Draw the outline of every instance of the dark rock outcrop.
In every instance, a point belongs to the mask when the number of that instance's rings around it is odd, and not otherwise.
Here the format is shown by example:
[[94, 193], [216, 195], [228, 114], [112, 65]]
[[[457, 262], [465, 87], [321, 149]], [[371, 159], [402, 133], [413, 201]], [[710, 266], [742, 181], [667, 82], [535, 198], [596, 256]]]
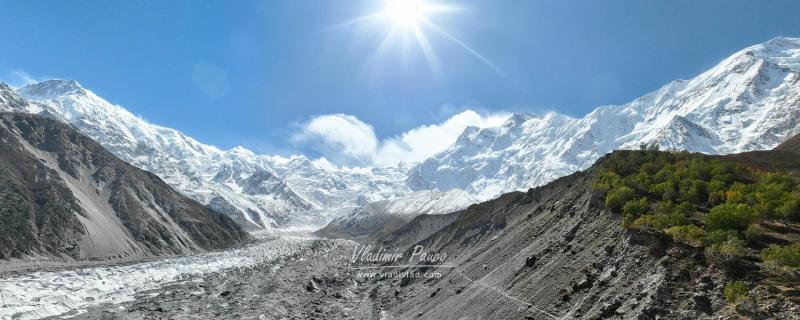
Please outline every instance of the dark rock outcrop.
[[798, 135], [784, 142], [775, 148], [774, 150], [779, 151], [783, 151], [795, 153], [800, 153], [800, 135]]
[[124, 257], [175, 254], [229, 247], [242, 242], [249, 237], [232, 220], [178, 193], [153, 174], [136, 168], [115, 157], [94, 141], [65, 124], [37, 116], [18, 113], [1, 113], [0, 118], [0, 259], [21, 258], [40, 255], [76, 259], [106, 259]]

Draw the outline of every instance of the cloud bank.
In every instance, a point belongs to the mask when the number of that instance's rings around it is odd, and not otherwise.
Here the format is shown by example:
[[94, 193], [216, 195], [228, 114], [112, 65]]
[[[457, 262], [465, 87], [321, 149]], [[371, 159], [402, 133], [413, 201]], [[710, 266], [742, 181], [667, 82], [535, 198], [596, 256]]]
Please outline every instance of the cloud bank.
[[316, 116], [301, 125], [291, 138], [293, 143], [309, 147], [335, 163], [346, 166], [393, 166], [401, 162], [420, 162], [444, 150], [455, 142], [458, 137], [467, 127], [472, 126], [483, 128], [501, 125], [510, 115], [505, 113], [482, 115], [472, 110], [467, 110], [453, 116], [441, 123], [421, 126], [410, 130], [399, 135], [382, 140], [378, 138], [372, 126], [351, 115], [341, 114], [332, 114]]

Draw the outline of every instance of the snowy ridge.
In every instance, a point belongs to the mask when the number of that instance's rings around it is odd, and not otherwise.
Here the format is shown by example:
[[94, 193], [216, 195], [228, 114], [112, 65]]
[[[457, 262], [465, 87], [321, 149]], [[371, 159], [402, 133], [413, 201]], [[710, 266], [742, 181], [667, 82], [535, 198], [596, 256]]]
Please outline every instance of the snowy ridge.
[[800, 132], [800, 39], [776, 38], [764, 43], [743, 49], [693, 79], [674, 81], [655, 91], [622, 106], [604, 106], [579, 119], [553, 113], [540, 116], [516, 115], [500, 127], [483, 129], [471, 128], [465, 131], [455, 144], [445, 151], [425, 161], [411, 170], [407, 183], [414, 190], [460, 188], [485, 200], [507, 192], [542, 185], [558, 177], [586, 168], [603, 155], [616, 149], [636, 149], [643, 143], [656, 144], [666, 149], [686, 150], [711, 154], [722, 154], [769, 149]]
[[29, 101], [24, 108], [26, 112], [42, 114], [70, 124], [97, 141], [110, 151], [129, 163], [156, 174], [172, 186], [192, 198], [230, 215], [243, 224], [253, 227], [280, 227], [291, 221], [293, 217], [314, 209], [356, 206], [372, 201], [395, 197], [403, 184], [404, 175], [400, 169], [360, 169], [338, 168], [323, 160], [312, 161], [302, 156], [288, 158], [258, 155], [240, 146], [226, 152], [199, 142], [176, 130], [150, 124], [121, 107], [110, 103], [71, 80], [49, 80], [19, 88], [16, 92]]
[[281, 157], [255, 154], [242, 146], [226, 151], [200, 143], [176, 130], [153, 125], [97, 96], [74, 81], [52, 80], [30, 85], [17, 90], [28, 102], [9, 89], [0, 89], [0, 99], [12, 110], [43, 114], [71, 124], [100, 143], [122, 159], [156, 174], [186, 195], [229, 214], [244, 224], [259, 227], [283, 227], [301, 221], [321, 221], [375, 201], [400, 199], [414, 191], [461, 189], [480, 200], [486, 200], [507, 192], [535, 187], [589, 166], [601, 156], [616, 149], [634, 149], [643, 144], [658, 144], [661, 148], [721, 154], [772, 148], [800, 131], [800, 39], [777, 38], [746, 48], [721, 61], [718, 65], [689, 80], [676, 80], [625, 105], [600, 107], [580, 119], [552, 112], [541, 115], [515, 114], [501, 126], [490, 128], [467, 128], [447, 150], [411, 167], [363, 168], [344, 168], [335, 166], [324, 159], [312, 160], [303, 156]]
[[30, 106], [28, 102], [26, 101], [15, 92], [16, 91], [7, 85], [7, 84], [0, 82], [0, 111], [7, 112], [28, 112], [33, 110], [34, 108]]

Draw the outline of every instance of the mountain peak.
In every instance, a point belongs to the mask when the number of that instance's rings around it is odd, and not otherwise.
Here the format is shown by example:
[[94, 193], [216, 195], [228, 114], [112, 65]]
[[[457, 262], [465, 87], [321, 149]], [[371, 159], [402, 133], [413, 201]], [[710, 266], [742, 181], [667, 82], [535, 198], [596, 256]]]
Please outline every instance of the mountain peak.
[[4, 82], [0, 82], [0, 90], [4, 90], [3, 91], [7, 90], [11, 90], [11, 87], [9, 85]]
[[233, 147], [229, 152], [236, 154], [246, 156], [253, 157], [256, 155], [252, 151], [240, 145], [240, 146]]
[[765, 42], [764, 45], [771, 46], [800, 46], [800, 38], [787, 37], [783, 36], [777, 36]]
[[800, 74], [800, 39], [780, 37], [738, 51], [712, 68], [689, 80], [675, 81], [623, 105], [599, 107], [582, 118], [574, 118], [554, 112], [528, 119], [522, 114], [513, 115], [502, 126], [479, 129], [467, 127], [454, 145], [409, 170], [408, 186], [414, 191], [437, 188], [444, 190], [455, 188], [464, 190], [483, 200], [492, 198], [509, 191], [521, 191], [586, 168], [603, 155], [616, 149], [636, 149], [642, 144], [658, 143], [663, 148], [713, 154], [724, 154], [773, 148], [788, 136], [800, 133], [800, 99], [798, 81]]
[[526, 113], [515, 113], [507, 119], [504, 125], [506, 127], [513, 127], [521, 125], [528, 120], [535, 117], [534, 115]]
[[18, 91], [22, 96], [38, 99], [53, 99], [72, 94], [84, 94], [86, 90], [82, 87], [78, 81], [72, 80], [53, 79], [31, 84], [30, 84], [18, 89]]
[[479, 127], [475, 126], [467, 126], [461, 134], [457, 139], [455, 145], [458, 145], [467, 143], [481, 130]]
[[750, 54], [756, 57], [773, 63], [779, 66], [787, 68], [796, 71], [800, 71], [800, 38], [776, 37], [766, 42], [743, 49], [744, 54]]

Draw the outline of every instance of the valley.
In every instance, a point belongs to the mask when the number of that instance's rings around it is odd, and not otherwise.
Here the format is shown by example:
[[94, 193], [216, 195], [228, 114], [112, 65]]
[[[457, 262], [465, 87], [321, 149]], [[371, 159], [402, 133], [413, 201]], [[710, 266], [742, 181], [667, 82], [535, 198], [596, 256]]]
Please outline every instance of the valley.
[[[0, 319], [172, 319], [177, 318], [314, 319], [800, 319], [800, 51], [800, 39], [779, 37], [738, 51], [690, 80], [676, 80], [626, 104], [599, 107], [580, 118], [555, 113], [510, 115], [500, 127], [467, 127], [449, 147], [420, 162], [380, 166], [347, 167], [319, 158], [258, 154], [243, 147], [222, 150], [173, 129], [153, 124], [70, 80], [55, 79], [33, 82], [16, 89], [0, 82]], [[379, 258], [358, 260], [360, 249]]]

